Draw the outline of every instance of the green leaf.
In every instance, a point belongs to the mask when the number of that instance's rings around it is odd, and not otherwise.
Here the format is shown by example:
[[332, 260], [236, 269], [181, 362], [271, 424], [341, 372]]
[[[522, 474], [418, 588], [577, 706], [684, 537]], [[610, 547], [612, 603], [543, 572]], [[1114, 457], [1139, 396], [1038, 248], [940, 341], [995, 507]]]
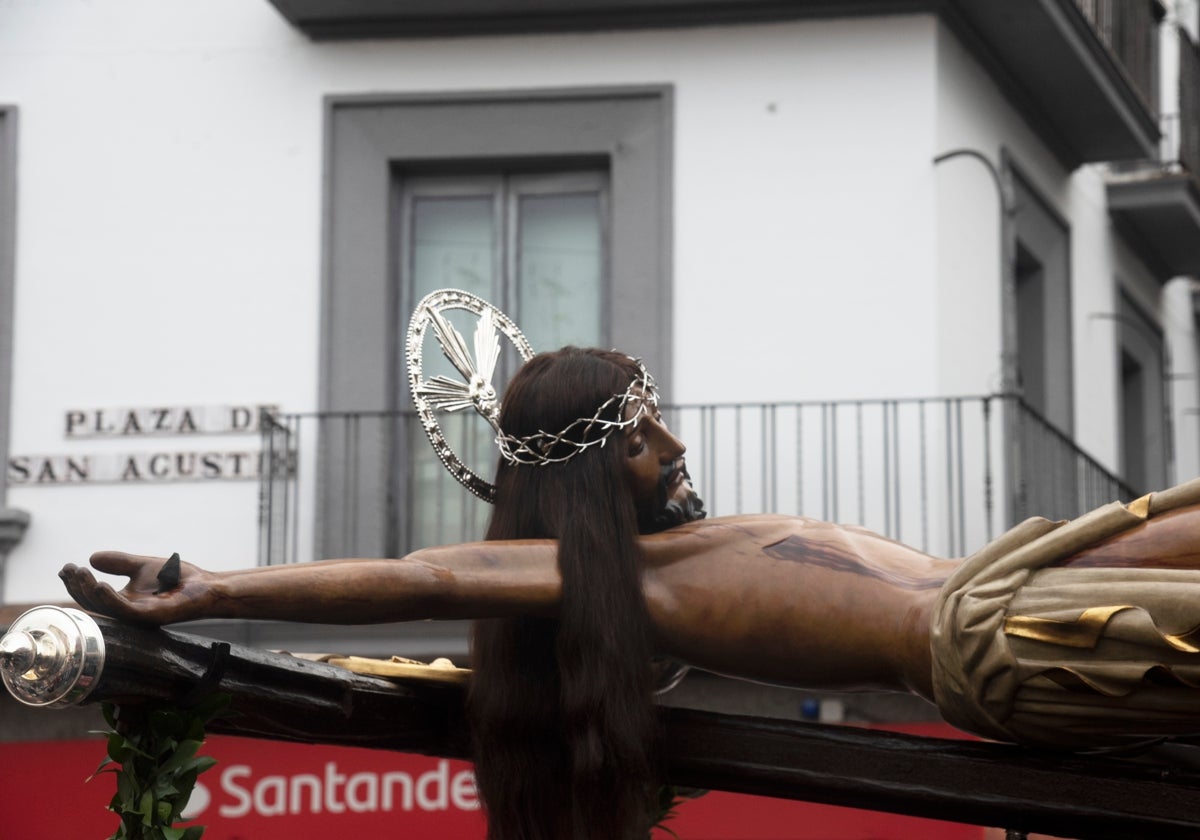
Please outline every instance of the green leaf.
[[152, 826], [155, 813], [153, 791], [147, 790], [143, 794], [138, 803], [137, 812], [142, 815], [142, 824], [146, 826]]
[[109, 734], [107, 742], [107, 755], [110, 760], [117, 763], [123, 763], [129, 758], [130, 750], [127, 739], [121, 734], [115, 731]]
[[104, 770], [110, 764], [114, 763], [111, 757], [106, 756], [100, 763], [88, 778], [89, 781]]
[[[134, 779], [128, 774], [120, 771], [117, 775], [117, 786], [118, 790], [117, 795], [124, 805], [136, 801], [140, 797]], [[120, 810], [127, 810], [124, 807]]]
[[[132, 759], [139, 759], [147, 761], [154, 761], [155, 757], [142, 747], [146, 739], [143, 737], [125, 737], [124, 748], [127, 752], [126, 757], [121, 763], [125, 763]], [[124, 737], [118, 733], [118, 737]]]
[[202, 745], [203, 740], [186, 740], [180, 742], [168, 759], [161, 767], [160, 773], [171, 773], [191, 761]]
[[182, 791], [190, 793], [196, 782], [199, 772], [191, 770], [186, 770], [176, 775], [176, 785]]
[[210, 769], [218, 763], [215, 758], [208, 756], [199, 756], [187, 764], [185, 769], [189, 771], [195, 770], [197, 774], [203, 773]]
[[173, 781], [173, 777], [169, 776], [161, 776], [156, 779], [152, 789], [156, 799], [162, 800], [176, 795], [180, 792]]

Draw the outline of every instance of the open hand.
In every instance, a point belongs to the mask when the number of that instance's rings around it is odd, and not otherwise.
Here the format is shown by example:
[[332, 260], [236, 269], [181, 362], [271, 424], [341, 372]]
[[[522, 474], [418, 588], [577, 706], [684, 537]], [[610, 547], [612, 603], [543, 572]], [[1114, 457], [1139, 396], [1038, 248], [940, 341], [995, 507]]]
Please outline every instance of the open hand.
[[97, 571], [129, 577], [129, 582], [119, 592], [105, 582], [97, 580], [89, 568], [66, 564], [59, 574], [72, 598], [87, 610], [130, 622], [158, 625], [203, 617], [212, 599], [213, 574], [188, 563], [178, 563], [178, 574], [174, 573], [177, 557], [169, 561], [160, 557], [144, 556], [112, 551], [100, 551], [91, 556], [90, 563]]

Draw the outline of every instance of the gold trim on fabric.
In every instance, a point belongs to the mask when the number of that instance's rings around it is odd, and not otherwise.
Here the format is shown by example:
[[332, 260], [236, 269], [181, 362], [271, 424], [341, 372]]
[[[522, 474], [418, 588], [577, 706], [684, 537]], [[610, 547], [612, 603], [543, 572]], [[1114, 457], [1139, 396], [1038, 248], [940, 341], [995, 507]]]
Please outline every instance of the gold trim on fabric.
[[[1074, 622], [1030, 616], [1007, 616], [1004, 621], [1004, 633], [1009, 636], [1023, 638], [1066, 647], [1093, 649], [1102, 635], [1105, 627], [1114, 615], [1124, 610], [1139, 608], [1129, 605], [1087, 608]], [[1187, 653], [1200, 653], [1200, 624], [1181, 634], [1169, 634], [1158, 630], [1159, 636], [1171, 647]]]
[[1122, 610], [1134, 608], [1128, 605], [1116, 606], [1087, 608], [1075, 621], [1065, 621], [1029, 616], [1007, 616], [1004, 622], [1004, 633], [1009, 636], [1025, 638], [1060, 646], [1093, 649], [1111, 617]]
[[1183, 634], [1163, 634], [1163, 638], [1175, 648], [1188, 653], [1200, 653], [1200, 626], [1197, 626]]
[[1144, 520], [1148, 518], [1150, 513], [1151, 493], [1132, 501], [1126, 505], [1126, 509], [1140, 519]]

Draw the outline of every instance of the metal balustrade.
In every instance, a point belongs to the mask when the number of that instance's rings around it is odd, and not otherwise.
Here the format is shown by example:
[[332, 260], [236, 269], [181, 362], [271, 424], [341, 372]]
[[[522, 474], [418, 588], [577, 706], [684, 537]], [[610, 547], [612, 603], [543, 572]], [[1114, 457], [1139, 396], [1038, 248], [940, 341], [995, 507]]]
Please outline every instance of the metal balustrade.
[[[860, 525], [942, 557], [969, 554], [1019, 520], [1035, 514], [1066, 519], [1118, 498], [1131, 498], [1130, 489], [1016, 396], [971, 397], [681, 405], [663, 406], [665, 420], [689, 447], [687, 457], [694, 484], [713, 516], [767, 511]], [[260, 563], [288, 563], [328, 556], [395, 555], [420, 545], [481, 539], [490, 507], [462, 489], [429, 453], [416, 416], [410, 412], [281, 414], [262, 419], [265, 470], [261, 482]], [[454, 426], [472, 418], [451, 418], [447, 435], [468, 464], [482, 475], [490, 475], [496, 458], [483, 434]]]
[[1158, 114], [1159, 55], [1158, 42], [1158, 25], [1164, 13], [1160, 0], [1076, 0], [1076, 4], [1095, 29], [1101, 41], [1109, 48], [1133, 86], [1151, 113]]

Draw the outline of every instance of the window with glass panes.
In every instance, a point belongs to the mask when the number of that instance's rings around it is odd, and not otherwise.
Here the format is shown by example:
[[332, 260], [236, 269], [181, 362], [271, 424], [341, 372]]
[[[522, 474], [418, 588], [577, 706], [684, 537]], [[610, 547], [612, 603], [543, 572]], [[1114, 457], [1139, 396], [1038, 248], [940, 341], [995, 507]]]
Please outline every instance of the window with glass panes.
[[[429, 292], [446, 287], [466, 290], [498, 305], [515, 319], [535, 350], [555, 349], [564, 345], [595, 346], [607, 343], [606, 308], [608, 177], [604, 170], [500, 171], [486, 174], [405, 176], [400, 178], [397, 248], [403, 313], [407, 313]], [[467, 493], [446, 471], [425, 442], [423, 429], [407, 422], [394, 466], [399, 520], [405, 523], [402, 550], [482, 537], [489, 509]], [[494, 470], [493, 430], [474, 412], [443, 416], [443, 430], [456, 453], [478, 474], [490, 477]], [[424, 353], [425, 376], [457, 376], [429, 332]], [[474, 318], [469, 313], [450, 311], [450, 320], [469, 342], [474, 331]], [[502, 358], [496, 379], [505, 382], [518, 361], [511, 350]]]

